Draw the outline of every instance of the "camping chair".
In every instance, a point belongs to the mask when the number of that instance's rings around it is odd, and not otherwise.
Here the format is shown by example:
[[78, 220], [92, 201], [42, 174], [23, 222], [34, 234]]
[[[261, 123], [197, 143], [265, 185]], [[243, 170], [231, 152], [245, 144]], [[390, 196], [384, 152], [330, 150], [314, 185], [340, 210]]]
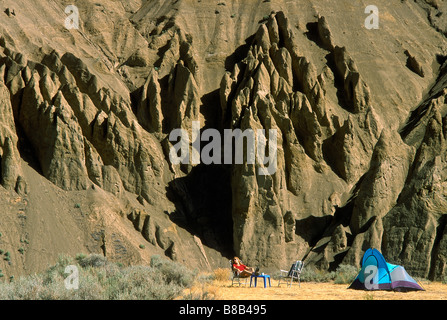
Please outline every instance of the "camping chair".
[[239, 285], [240, 287], [241, 283], [241, 279], [244, 280], [245, 278], [244, 285], [247, 285], [247, 281], [249, 277], [248, 276], [244, 277], [242, 277], [240, 276], [241, 272], [233, 267], [233, 261], [231, 260], [229, 260], [230, 266], [232, 273], [232, 287], [236, 281]]
[[294, 280], [297, 280], [300, 288], [300, 277], [302, 270], [304, 266], [304, 262], [302, 261], [295, 261], [292, 265], [289, 271], [284, 270], [280, 270], [281, 274], [279, 280], [278, 286], [280, 286], [281, 282], [281, 280], [285, 280], [286, 284], [287, 283], [289, 282], [289, 286], [290, 288]]

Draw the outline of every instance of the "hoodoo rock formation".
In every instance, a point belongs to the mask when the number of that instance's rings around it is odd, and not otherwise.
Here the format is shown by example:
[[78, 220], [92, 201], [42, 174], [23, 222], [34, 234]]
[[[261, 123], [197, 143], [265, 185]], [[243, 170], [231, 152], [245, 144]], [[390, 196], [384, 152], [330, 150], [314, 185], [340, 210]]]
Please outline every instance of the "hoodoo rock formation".
[[[413, 275], [440, 280], [447, 267], [447, 87], [447, 0], [377, 1], [379, 29], [365, 28], [365, 4], [349, 1], [222, 0], [218, 2], [194, 0], [71, 1], [79, 10], [79, 28], [67, 29], [64, 24], [66, 1], [4, 0], [0, 28], [0, 249], [11, 252], [11, 259], [0, 261], [0, 267], [7, 276], [40, 271], [62, 254], [99, 253], [126, 264], [148, 262], [152, 254], [159, 254], [196, 268], [228, 267], [228, 259], [236, 255], [248, 264], [273, 270], [287, 266], [298, 258], [329, 271], [341, 264], [359, 265], [366, 248], [377, 247], [391, 263], [402, 264]], [[169, 155], [175, 142], [168, 138], [173, 129], [184, 129], [195, 140], [192, 122], [200, 122], [200, 130], [214, 129], [223, 135], [225, 129], [276, 131], [275, 151], [277, 160], [275, 172], [266, 176], [258, 173], [264, 163], [171, 163]]]

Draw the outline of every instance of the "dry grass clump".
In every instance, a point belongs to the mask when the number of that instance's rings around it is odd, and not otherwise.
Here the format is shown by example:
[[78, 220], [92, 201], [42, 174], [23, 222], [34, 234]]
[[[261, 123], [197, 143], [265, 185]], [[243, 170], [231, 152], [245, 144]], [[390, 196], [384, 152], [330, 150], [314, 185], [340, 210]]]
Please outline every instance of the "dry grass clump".
[[215, 269], [213, 273], [214, 273], [215, 280], [220, 281], [225, 281], [231, 279], [231, 271], [227, 268], [217, 268], [219, 269]]
[[198, 281], [191, 287], [183, 291], [182, 295], [177, 298], [179, 300], [217, 300], [221, 299], [221, 292], [219, 286], [215, 285], [208, 281]]

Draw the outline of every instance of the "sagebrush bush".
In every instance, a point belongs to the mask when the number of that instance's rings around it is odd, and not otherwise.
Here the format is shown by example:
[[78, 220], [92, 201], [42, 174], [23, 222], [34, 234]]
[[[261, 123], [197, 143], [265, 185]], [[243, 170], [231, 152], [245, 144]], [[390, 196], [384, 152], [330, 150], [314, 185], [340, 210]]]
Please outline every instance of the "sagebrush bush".
[[310, 267], [304, 268], [301, 274], [301, 281], [306, 282], [328, 282], [333, 281], [337, 284], [349, 284], [354, 280], [357, 275], [359, 270], [355, 266], [341, 264], [338, 268], [334, 271], [329, 272], [325, 270], [321, 270], [314, 267]]
[[[134, 266], [124, 267], [116, 263], [109, 262], [104, 256], [92, 254], [92, 255], [79, 255], [74, 259], [63, 255], [58, 259], [57, 263], [41, 273], [19, 278], [9, 282], [0, 280], [0, 300], [9, 300], [169, 300], [182, 296], [184, 290], [193, 285], [195, 278], [195, 273], [182, 265], [158, 256], [152, 258], [150, 266]], [[78, 267], [79, 275], [79, 288], [75, 290], [70, 290], [65, 287], [65, 280], [67, 276], [64, 269], [69, 265], [74, 265]]]
[[97, 254], [93, 254], [86, 256], [78, 255], [76, 259], [80, 266], [84, 268], [89, 267], [102, 267], [106, 265], [107, 264], [107, 260], [104, 256]]
[[304, 282], [328, 282], [333, 280], [335, 276], [335, 272], [329, 272], [325, 270], [321, 270], [311, 266], [306, 267], [305, 265], [301, 274], [300, 280]]
[[353, 282], [359, 271], [359, 269], [351, 265], [347, 265], [341, 264], [337, 269], [335, 274], [334, 283], [339, 284], [349, 284]]
[[164, 276], [167, 283], [173, 283], [185, 287], [191, 286], [195, 278], [197, 272], [192, 271], [182, 265], [166, 259], [161, 259], [159, 255], [155, 255], [151, 257], [150, 266], [157, 269], [161, 271]]

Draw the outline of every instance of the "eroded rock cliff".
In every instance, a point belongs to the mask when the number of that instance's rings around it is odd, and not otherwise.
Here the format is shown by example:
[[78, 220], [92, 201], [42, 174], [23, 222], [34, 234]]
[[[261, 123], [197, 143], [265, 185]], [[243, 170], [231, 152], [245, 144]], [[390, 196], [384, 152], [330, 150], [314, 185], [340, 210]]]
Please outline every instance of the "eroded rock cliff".
[[[434, 279], [443, 276], [447, 260], [446, 195], [447, 29], [442, 16], [447, 14], [447, 1], [377, 1], [379, 29], [365, 28], [365, 5], [348, 1], [219, 1], [94, 1], [81, 0], [31, 3], [24, 1], [5, 1], [0, 24], [0, 135], [1, 249], [18, 252], [2, 269], [9, 275], [39, 270], [62, 253], [98, 252], [125, 263], [147, 261], [154, 252], [199, 268], [227, 267], [229, 257], [238, 255], [248, 264], [273, 269], [286, 267], [298, 258], [326, 269], [334, 269], [341, 263], [358, 265], [367, 247], [378, 247], [390, 261], [404, 265], [413, 274]], [[175, 141], [169, 141], [171, 131], [183, 128], [193, 144], [207, 128], [222, 136], [226, 130], [265, 130], [269, 157], [276, 156], [274, 173], [260, 174], [265, 162], [224, 163], [224, 148], [216, 163], [172, 163], [169, 156]], [[79, 29], [67, 29], [65, 7], [72, 3], [78, 8]], [[276, 147], [270, 150], [269, 129], [276, 134]], [[6, 8], [14, 9], [14, 15], [3, 12]]]

